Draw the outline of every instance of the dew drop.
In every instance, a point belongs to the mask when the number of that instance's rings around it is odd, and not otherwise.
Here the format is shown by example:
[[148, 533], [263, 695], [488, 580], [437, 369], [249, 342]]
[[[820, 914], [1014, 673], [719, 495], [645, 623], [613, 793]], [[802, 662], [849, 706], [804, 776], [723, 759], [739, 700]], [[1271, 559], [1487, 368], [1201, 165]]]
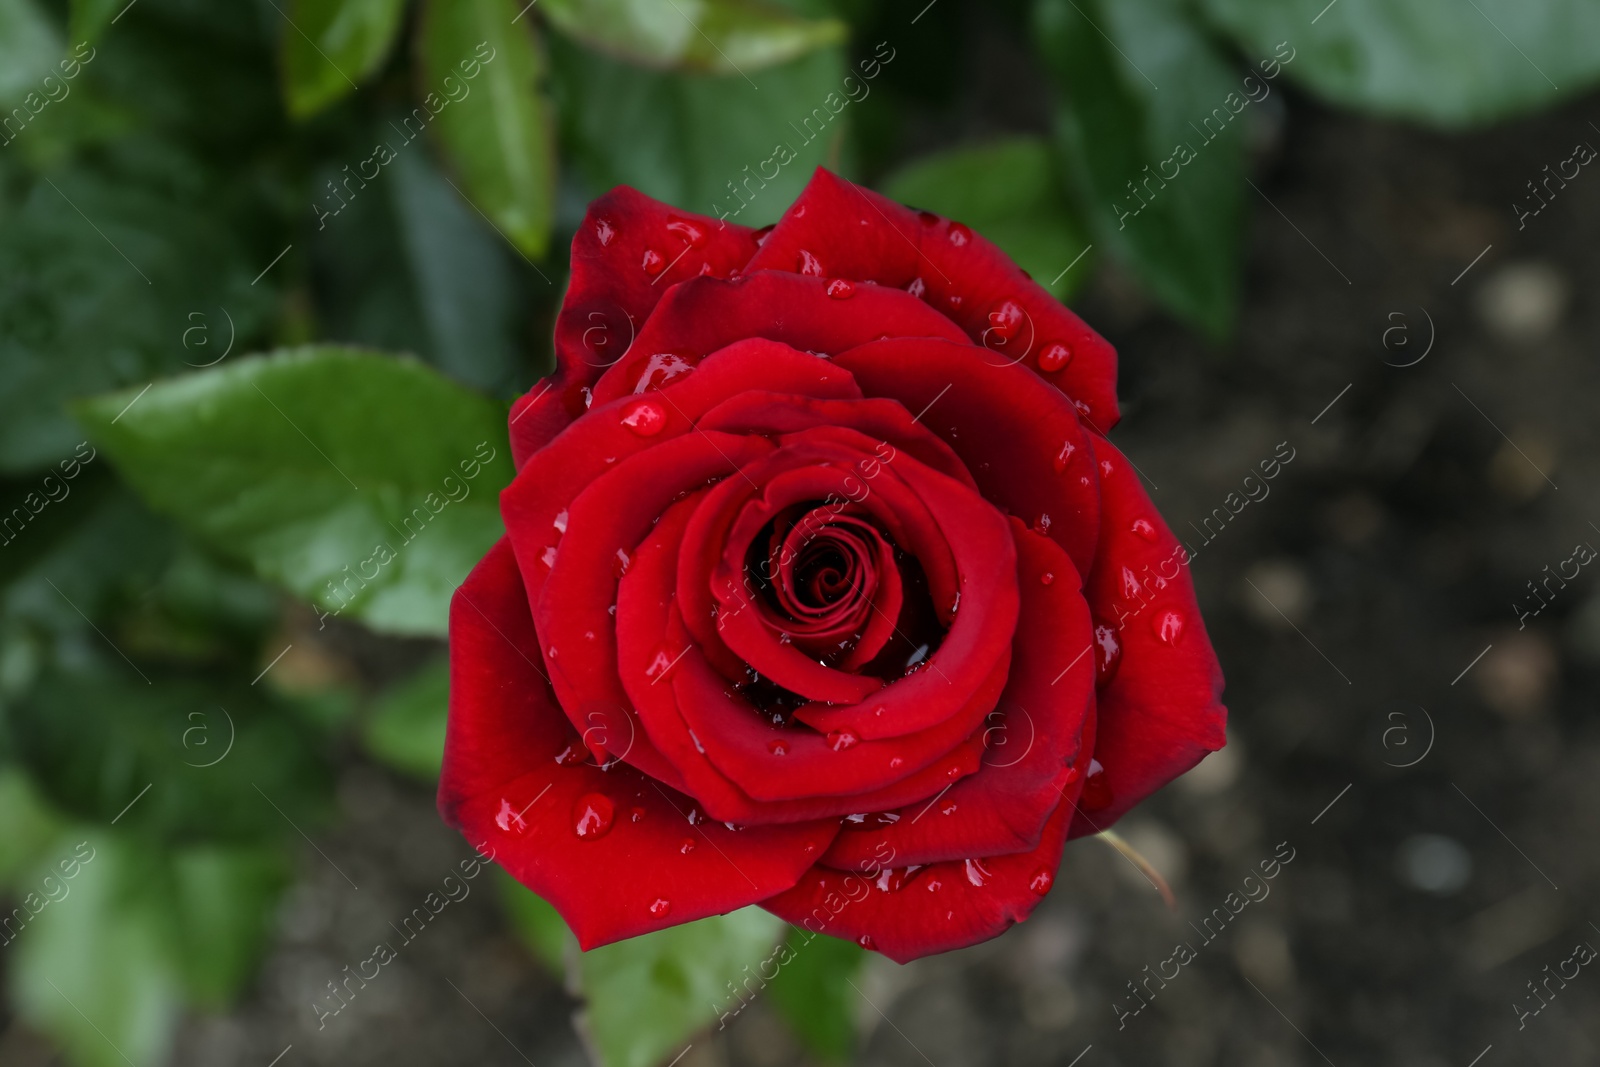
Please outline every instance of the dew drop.
[[926, 284], [922, 278], [919, 276], [913, 279], [908, 285], [906, 289], [907, 293], [913, 297], [922, 298], [926, 290]]
[[1097, 686], [1105, 686], [1114, 676], [1121, 661], [1122, 649], [1114, 630], [1110, 625], [1100, 624], [1095, 626], [1094, 631], [1096, 682]]
[[658, 898], [649, 905], [648, 912], [654, 918], [660, 919], [665, 917], [670, 913], [671, 907], [670, 902], [663, 898]]
[[947, 298], [948, 305], [953, 309], [958, 309], [963, 302], [963, 298], [961, 295], [953, 294]]
[[873, 710], [874, 717], [881, 717], [886, 713], [887, 709], [885, 705], [878, 705]]
[[569, 514], [568, 509], [564, 508], [554, 516], [552, 524], [557, 531], [563, 533], [567, 530], [569, 518]]
[[823, 273], [822, 265], [816, 256], [807, 250], [801, 249], [798, 254], [798, 272], [803, 275], [820, 277]]
[[1028, 887], [1032, 892], [1041, 897], [1047, 894], [1053, 885], [1054, 877], [1053, 873], [1045, 868], [1040, 868], [1033, 873], [1028, 883]]
[[875, 944], [871, 935], [864, 934], [857, 938], [857, 942], [862, 948], [870, 950], [875, 948]]
[[762, 246], [770, 234], [775, 228], [775, 224], [763, 227], [755, 231], [753, 235], [753, 239], [758, 247]]
[[837, 278], [828, 282], [824, 292], [831, 298], [841, 300], [851, 298], [856, 292], [854, 283], [842, 278]]
[[642, 267], [645, 273], [652, 276], [658, 275], [665, 269], [666, 261], [660, 253], [653, 249], [646, 249], [642, 259]]
[[646, 362], [633, 389], [635, 395], [641, 394], [661, 388], [693, 371], [699, 358], [697, 354], [685, 351], [667, 351], [652, 354]]
[[970, 884], [976, 887], [982, 887], [993, 877], [991, 872], [985, 867], [979, 859], [969, 858], [964, 861], [965, 876]]
[[1033, 525], [1033, 530], [1040, 535], [1048, 535], [1052, 520], [1049, 514], [1043, 512], [1035, 521]]
[[1085, 811], [1101, 810], [1113, 804], [1114, 796], [1104, 773], [1104, 769], [1098, 760], [1091, 759], [1088, 774], [1083, 787], [1081, 803]]
[[776, 739], [768, 742], [767, 748], [770, 753], [776, 756], [783, 756], [787, 754], [788, 749], [786, 741]]
[[553, 568], [557, 557], [557, 550], [556, 546], [548, 546], [542, 552], [540, 558], [541, 563], [548, 568]]
[[1058, 474], [1064, 471], [1076, 449], [1072, 441], [1066, 441], [1052, 461], [1053, 470]]
[[1052, 584], [1055, 579], [1054, 573], [1046, 571], [1041, 574], [1039, 578], [1041, 584], [1048, 586]]
[[585, 762], [589, 752], [580, 744], [574, 743], [568, 745], [555, 756], [555, 762], [562, 766], [571, 766]]
[[1144, 540], [1152, 542], [1159, 536], [1155, 527], [1148, 519], [1140, 517], [1134, 520], [1131, 525], [1131, 531]]
[[680, 237], [690, 247], [698, 247], [706, 243], [707, 235], [702, 226], [690, 219], [669, 214], [666, 229]]
[[964, 247], [972, 241], [972, 230], [962, 223], [951, 223], [947, 236], [950, 243], [957, 247]]
[[601, 793], [587, 793], [579, 797], [573, 806], [574, 832], [579, 838], [596, 839], [605, 835], [612, 827], [614, 816], [614, 806], [612, 801]]
[[1108, 478], [1113, 474], [1114, 467], [1111, 461], [1104, 459], [1100, 461], [1100, 468], [1102, 476]]
[[826, 736], [826, 741], [831, 750], [839, 753], [855, 746], [859, 740], [856, 734], [849, 730], [838, 730], [829, 732]]
[[1070, 361], [1072, 357], [1072, 350], [1062, 342], [1052, 342], [1041, 351], [1038, 362], [1040, 370], [1047, 373], [1054, 373], [1064, 368]]
[[957, 809], [957, 803], [952, 800], [946, 800], [940, 807], [940, 813], [944, 815], [952, 815]]
[[888, 767], [892, 770], [896, 770], [903, 766], [904, 760], [900, 757], [894, 757], [889, 760]]
[[680, 841], [679, 850], [680, 854], [685, 855], [691, 854], [696, 849], [696, 842], [690, 838], [685, 838]]
[[936, 878], [932, 878], [926, 883], [926, 887], [930, 892], [934, 892], [942, 888], [942, 881]]
[[631, 559], [624, 549], [618, 548], [613, 559], [613, 572], [615, 577], [619, 580], [627, 574], [631, 561]]
[[1185, 623], [1184, 616], [1178, 611], [1169, 609], [1158, 614], [1153, 621], [1153, 629], [1158, 639], [1164, 644], [1175, 647], [1180, 643], [1184, 631]]
[[616, 236], [616, 230], [612, 223], [604, 217], [596, 218], [594, 229], [595, 235], [602, 247], [608, 246]]
[[638, 437], [649, 437], [660, 433], [664, 428], [666, 420], [666, 413], [660, 404], [652, 399], [641, 399], [630, 404], [625, 408], [620, 422]]
[[1016, 335], [1024, 320], [1025, 314], [1020, 305], [1013, 301], [1007, 299], [989, 314], [990, 331], [1000, 340], [1010, 340]]
[[631, 808], [629, 815], [630, 822], [636, 824], [643, 821], [646, 815], [646, 809], [641, 806], [635, 806]]

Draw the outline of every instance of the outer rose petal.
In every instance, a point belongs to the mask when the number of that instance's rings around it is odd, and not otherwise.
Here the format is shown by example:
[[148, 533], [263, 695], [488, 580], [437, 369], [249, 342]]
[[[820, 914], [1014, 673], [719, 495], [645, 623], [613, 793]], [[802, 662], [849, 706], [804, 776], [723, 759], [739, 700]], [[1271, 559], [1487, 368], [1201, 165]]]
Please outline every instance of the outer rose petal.
[[[768, 236], [745, 269], [803, 271], [906, 289], [920, 279], [922, 298], [957, 323], [974, 343], [992, 345], [991, 363], [1020, 362], [1038, 371], [1040, 355], [1053, 343], [1066, 344], [1072, 356], [1063, 369], [1042, 375], [1088, 407], [1092, 425], [1107, 433], [1119, 418], [1116, 400], [1116, 358], [1114, 348], [1028, 276], [998, 248], [963, 225], [916, 212], [819, 168], [810, 183]], [[893, 337], [906, 331], [884, 330]]]
[[[539, 644], [508, 541], [501, 539], [463, 584], [452, 601], [450, 714], [438, 800], [441, 815], [515, 877], [556, 906], [585, 949], [747, 905], [793, 884], [837, 832], [833, 820], [734, 831], [694, 815], [694, 802], [620, 763], [603, 772], [593, 764], [558, 764], [555, 757], [573, 741], [571, 731], [538, 668]], [[612, 805], [610, 829], [580, 837], [575, 829], [586, 810], [604, 802]]]
[[719, 277], [741, 268], [757, 248], [751, 229], [673, 208], [628, 187], [619, 187], [593, 201], [572, 242], [570, 282], [555, 329], [556, 370], [513, 404], [510, 425], [513, 457], [517, 467], [585, 410], [583, 389], [593, 387], [605, 369], [622, 356], [661, 297], [676, 283], [706, 271]]
[[1026, 919], [1051, 886], [1060, 861], [1071, 805], [1064, 799], [1049, 819], [1036, 849], [1010, 855], [933, 864], [912, 873], [886, 870], [870, 883], [862, 876], [818, 865], [806, 873], [795, 887], [761, 903], [761, 907], [809, 931], [854, 940], [902, 963], [927, 955], [969, 946], [995, 937], [1015, 923]]
[[1187, 567], [1187, 555], [1150, 501], [1129, 461], [1104, 438], [1094, 437], [1092, 445], [1101, 465], [1103, 516], [1100, 555], [1087, 584], [1088, 600], [1098, 623], [1112, 626], [1121, 648], [1120, 667], [1098, 694], [1098, 729], [1094, 756], [1104, 769], [1098, 785], [1090, 783], [1070, 830], [1073, 838], [1103, 830], [1139, 802], [1225, 744], [1226, 708], [1220, 703], [1223, 681], [1220, 666], [1207, 636]]

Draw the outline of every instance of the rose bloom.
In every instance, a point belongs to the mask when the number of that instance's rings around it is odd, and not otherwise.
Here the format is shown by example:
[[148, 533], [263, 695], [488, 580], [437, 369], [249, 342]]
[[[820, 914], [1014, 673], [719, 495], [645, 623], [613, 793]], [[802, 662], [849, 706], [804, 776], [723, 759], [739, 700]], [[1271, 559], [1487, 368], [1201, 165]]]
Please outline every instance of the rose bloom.
[[595, 200], [573, 241], [570, 285], [555, 328], [556, 371], [513, 405], [509, 428], [518, 474], [500, 498], [507, 533], [458, 589], [451, 608], [451, 710], [438, 805], [445, 819], [561, 913], [585, 949], [753, 904], [812, 931], [847, 938], [901, 961], [988, 940], [1028, 915], [1052, 886], [1067, 838], [1096, 833], [1225, 741], [1220, 675], [1179, 546], [1124, 456], [1103, 436], [1117, 421], [1114, 349], [991, 244], [962, 224], [903, 207], [821, 169], [776, 226], [758, 231], [677, 210], [624, 187]]

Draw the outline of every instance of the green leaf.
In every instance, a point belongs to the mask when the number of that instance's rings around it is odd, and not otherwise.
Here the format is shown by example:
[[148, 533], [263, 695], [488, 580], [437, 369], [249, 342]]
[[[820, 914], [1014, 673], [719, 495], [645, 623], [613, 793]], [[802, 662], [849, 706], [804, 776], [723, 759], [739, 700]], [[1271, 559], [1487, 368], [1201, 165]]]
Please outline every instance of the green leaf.
[[565, 138], [588, 188], [594, 193], [624, 183], [674, 206], [755, 226], [777, 219], [799, 193], [819, 164], [847, 170], [834, 157], [842, 148], [853, 105], [841, 89], [844, 68], [839, 50], [825, 49], [763, 72], [759, 92], [738, 76], [704, 77], [645, 71], [552, 40], [552, 57]]
[[115, 824], [162, 841], [256, 841], [289, 836], [324, 819], [331, 805], [331, 773], [311, 734], [296, 719], [287, 702], [241, 680], [224, 683], [150, 675], [148, 684], [136, 666], [111, 656], [104, 673], [92, 669], [46, 673], [28, 695], [5, 706], [4, 721], [17, 758], [42, 794], [56, 807], [82, 819]]
[[126, 1067], [127, 1063], [155, 1064], [165, 1061], [182, 1003], [220, 1009], [237, 994], [258, 963], [270, 938], [276, 904], [287, 878], [287, 863], [276, 850], [197, 848], [167, 853], [129, 835], [99, 830], [80, 830], [63, 835], [28, 882], [38, 912], [15, 934], [11, 996], [22, 1016], [59, 1042], [78, 1067]]
[[1082, 207], [1098, 240], [1114, 251], [1171, 311], [1216, 339], [1226, 334], [1234, 318], [1243, 215], [1244, 137], [1250, 114], [1236, 115], [1226, 102], [1231, 97], [1248, 105], [1238, 79], [1186, 15], [1179, 0], [1038, 0], [1034, 10], [1037, 40], [1064, 95], [1057, 132], [1077, 181]]
[[1544, 106], [1556, 99], [1577, 95], [1600, 81], [1600, 6], [1588, 0], [1347, 0], [1328, 6], [1325, 0], [1201, 0], [1206, 13], [1235, 37], [1244, 49], [1268, 60], [1275, 56], [1289, 76], [1331, 102], [1448, 127], [1489, 122]]
[[128, 0], [72, 0], [70, 8], [69, 31], [70, 38], [74, 43], [96, 41], [114, 19], [129, 6]]
[[391, 50], [405, 7], [404, 0], [289, 0], [281, 33], [284, 88], [289, 111], [296, 118], [308, 118], [345, 96], [377, 69]]
[[77, 407], [81, 419], [125, 477], [155, 509], [171, 516], [216, 552], [245, 561], [260, 577], [283, 586], [332, 613], [358, 618], [379, 630], [444, 635], [451, 593], [502, 532], [496, 495], [511, 479], [503, 409], [413, 361], [331, 346], [311, 346], [243, 360], [158, 383], [134, 403], [138, 389], [96, 398]]
[[437, 782], [442, 762], [448, 709], [449, 675], [448, 662], [438, 662], [426, 667], [385, 694], [378, 702], [365, 726], [364, 738], [368, 752], [385, 765], [425, 782]]
[[513, 0], [431, 0], [420, 29], [420, 86], [425, 113], [436, 112], [432, 127], [461, 183], [460, 193], [526, 257], [541, 258], [547, 249], [553, 215], [556, 165], [553, 119], [540, 87], [546, 70], [530, 19], [516, 21], [519, 5]]
[[843, 43], [848, 28], [836, 19], [804, 19], [777, 7], [744, 0], [546, 0], [540, 9], [552, 24], [586, 46], [646, 66], [740, 76], [799, 57], [818, 48]]
[[15, 887], [19, 882], [19, 875], [39, 862], [49, 846], [54, 844], [63, 828], [63, 820], [44, 800], [25, 774], [15, 768], [2, 768], [0, 772], [0, 825], [6, 828], [0, 836], [0, 889]]
[[[168, 883], [163, 858], [154, 851], [103, 832], [86, 832], [81, 838], [63, 837], [50, 862], [76, 862], [85, 857], [70, 880], [54, 872], [57, 900], [45, 905], [19, 932], [11, 947], [11, 998], [21, 1017], [59, 1043], [75, 1067], [124, 1067], [165, 1061], [181, 1007], [182, 982], [171, 954], [170, 930], [162, 890]], [[40, 872], [36, 900], [47, 899]], [[85, 842], [86, 851], [74, 853], [77, 842]]]
[[[56, 63], [62, 51], [62, 43], [54, 27], [42, 11], [30, 0], [0, 0], [0, 101], [8, 105], [21, 100], [31, 91], [44, 92], [39, 83], [43, 77], [54, 72]], [[8, 129], [0, 133], [0, 138], [10, 139], [14, 132]]]
[[776, 917], [753, 906], [729, 914], [707, 918], [583, 952], [578, 963], [585, 1006], [580, 1027], [601, 1067], [656, 1067], [678, 1052], [692, 1034], [730, 1012], [736, 1012], [742, 1002], [730, 991], [771, 958], [784, 925]]
[[1055, 173], [1050, 147], [1040, 138], [1014, 137], [979, 145], [965, 146], [921, 158], [885, 180], [881, 188], [890, 198], [964, 222], [990, 239], [1059, 298], [1066, 299], [1089, 275], [1090, 257], [1078, 258], [1090, 243], [1083, 226], [1075, 218], [1062, 193], [1062, 182]]
[[503, 902], [514, 929], [542, 963], [557, 975], [565, 974], [569, 957], [577, 954], [577, 941], [553, 906], [529, 890], [503, 871], [497, 873]]
[[865, 950], [850, 941], [816, 934], [791, 926], [786, 944], [790, 956], [767, 988], [774, 1004], [811, 1050], [823, 1058], [839, 1062], [846, 1061], [854, 1049], [856, 1037], [855, 1008], [860, 999], [849, 983], [865, 959]]

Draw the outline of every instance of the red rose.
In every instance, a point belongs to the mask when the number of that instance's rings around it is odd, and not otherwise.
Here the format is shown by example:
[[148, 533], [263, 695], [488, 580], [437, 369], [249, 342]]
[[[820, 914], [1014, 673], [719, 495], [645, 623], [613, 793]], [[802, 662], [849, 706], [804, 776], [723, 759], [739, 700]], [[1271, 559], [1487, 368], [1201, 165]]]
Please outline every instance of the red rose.
[[443, 815], [561, 913], [586, 948], [755, 903], [807, 929], [856, 940], [901, 961], [983, 941], [1028, 915], [1051, 885], [1066, 837], [1096, 832], [1224, 742], [1220, 676], [1179, 547], [1125, 458], [1102, 435], [1117, 421], [1114, 350], [988, 242], [961, 224], [908, 209], [821, 170], [776, 227], [760, 232], [678, 211], [624, 187], [595, 201], [573, 242], [571, 283], [556, 328], [557, 371], [514, 405], [509, 427], [518, 476], [501, 497], [507, 534], [458, 590], [451, 609], [451, 716], [438, 804]]

